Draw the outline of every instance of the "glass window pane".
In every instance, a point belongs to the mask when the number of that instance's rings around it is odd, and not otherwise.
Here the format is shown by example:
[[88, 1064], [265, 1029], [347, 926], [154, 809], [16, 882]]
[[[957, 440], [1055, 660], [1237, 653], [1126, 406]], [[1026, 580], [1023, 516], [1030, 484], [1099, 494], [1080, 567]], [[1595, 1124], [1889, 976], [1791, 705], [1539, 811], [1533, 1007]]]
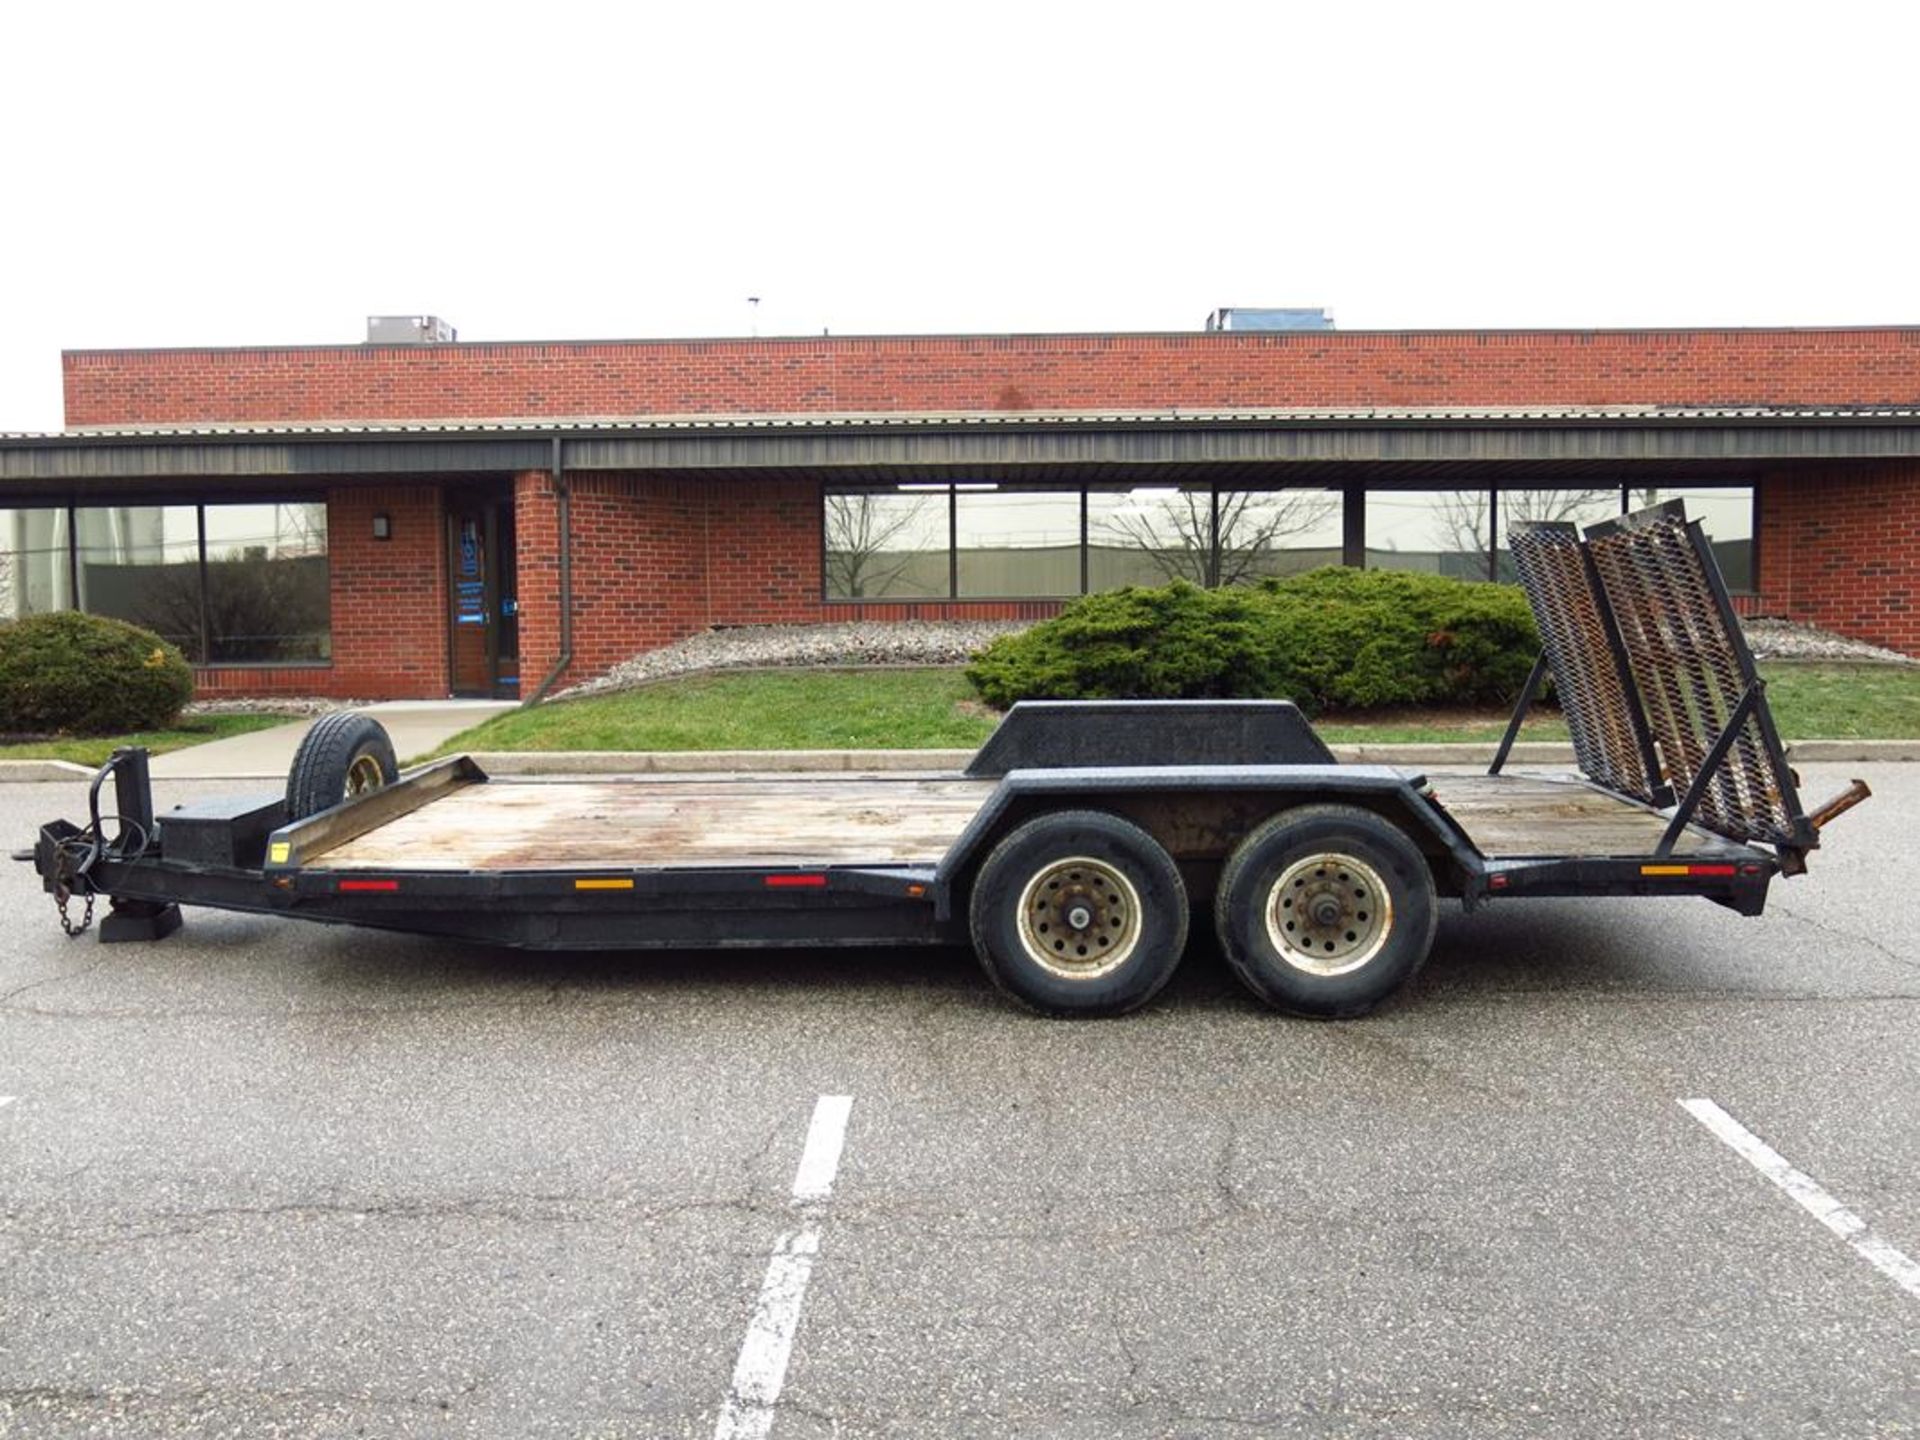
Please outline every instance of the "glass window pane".
[[326, 506], [318, 501], [205, 506], [208, 626], [211, 646], [210, 663], [290, 663], [324, 661], [330, 657], [330, 610]]
[[1158, 587], [1179, 579], [1203, 586], [1209, 582], [1208, 549], [1211, 543], [1211, 498], [1208, 486], [1094, 487], [1088, 492], [1088, 586], [1094, 592], [1134, 585]]
[[155, 632], [181, 649], [190, 662], [202, 662], [198, 517], [194, 506], [79, 507], [73, 514], [77, 542], [79, 607], [87, 613], [117, 618]]
[[1222, 491], [1219, 497], [1220, 556], [1219, 575], [1221, 584], [1243, 583], [1343, 563], [1342, 493], [1323, 489], [1286, 489], [1273, 491]]
[[71, 580], [68, 542], [69, 512], [64, 508], [0, 510], [0, 621], [69, 607], [71, 600]]
[[946, 597], [950, 586], [949, 490], [944, 485], [936, 489], [828, 490], [824, 496], [826, 595], [830, 599]]
[[1482, 490], [1423, 491], [1371, 490], [1366, 495], [1365, 547], [1367, 567], [1424, 571], [1475, 581], [1489, 578], [1489, 493]]
[[1621, 512], [1621, 488], [1617, 482], [1613, 485], [1588, 488], [1502, 488], [1499, 494], [1500, 514], [1498, 579], [1512, 584], [1517, 578], [1512, 561], [1509, 539], [1515, 521], [1570, 522], [1582, 528], [1618, 516]]
[[1633, 510], [1675, 499], [1684, 501], [1688, 518], [1700, 520], [1730, 591], [1751, 593], [1755, 587], [1753, 544], [1754, 497], [1751, 486], [1636, 488], [1629, 492]]
[[1038, 597], [1074, 595], [1080, 593], [1080, 490], [1034, 489], [995, 486], [974, 488], [957, 486], [956, 534], [958, 550], [958, 592], [961, 596]]

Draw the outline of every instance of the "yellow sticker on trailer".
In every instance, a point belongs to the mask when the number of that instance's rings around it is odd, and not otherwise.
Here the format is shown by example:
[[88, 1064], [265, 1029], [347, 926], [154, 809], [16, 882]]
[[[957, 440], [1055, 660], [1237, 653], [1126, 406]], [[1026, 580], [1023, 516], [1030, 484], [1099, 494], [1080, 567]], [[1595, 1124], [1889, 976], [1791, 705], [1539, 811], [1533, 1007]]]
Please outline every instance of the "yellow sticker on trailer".
[[1639, 872], [1644, 876], [1685, 876], [1690, 874], [1690, 867], [1686, 865], [1642, 865]]
[[574, 885], [575, 890], [620, 890], [629, 891], [634, 888], [634, 880], [630, 878], [588, 878], [575, 880]]

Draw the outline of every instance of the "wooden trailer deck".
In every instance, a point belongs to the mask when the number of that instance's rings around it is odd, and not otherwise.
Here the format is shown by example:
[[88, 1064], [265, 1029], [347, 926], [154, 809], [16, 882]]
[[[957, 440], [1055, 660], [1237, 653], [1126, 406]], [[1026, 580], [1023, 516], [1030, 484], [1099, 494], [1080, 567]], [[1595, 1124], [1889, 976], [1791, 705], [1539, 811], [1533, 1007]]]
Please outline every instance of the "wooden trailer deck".
[[[430, 802], [316, 856], [307, 868], [330, 870], [490, 871], [723, 866], [934, 865], [946, 853], [998, 784], [990, 779], [904, 777], [814, 778], [746, 776], [555, 781], [491, 781], [452, 788]], [[1665, 818], [1572, 777], [1449, 775], [1433, 778], [1435, 796], [1489, 859], [1652, 855], [1666, 826]], [[1728, 844], [1704, 831], [1689, 830], [1674, 848], [1681, 855]]]
[[439, 870], [602, 869], [627, 865], [655, 867], [932, 864], [944, 854], [997, 785], [993, 780], [906, 778], [794, 778], [753, 776], [739, 778], [500, 781], [464, 786], [321, 855], [314, 868]]
[[[1472, 774], [1429, 777], [1435, 799], [1456, 819], [1482, 854], [1491, 859], [1559, 857], [1640, 857], [1652, 854], [1666, 829], [1668, 817], [1607, 792], [1578, 777], [1511, 774]], [[1676, 841], [1673, 853], [1684, 854], [1730, 846], [1733, 842], [1690, 826]]]

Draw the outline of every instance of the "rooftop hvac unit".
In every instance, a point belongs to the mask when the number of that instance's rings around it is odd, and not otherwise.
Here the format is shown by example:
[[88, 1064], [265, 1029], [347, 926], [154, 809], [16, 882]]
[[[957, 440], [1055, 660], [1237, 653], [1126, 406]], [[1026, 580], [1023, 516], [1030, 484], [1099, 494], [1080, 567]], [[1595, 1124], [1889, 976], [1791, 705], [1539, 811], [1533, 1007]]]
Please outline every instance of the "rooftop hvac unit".
[[1208, 316], [1205, 325], [1206, 331], [1285, 330], [1330, 330], [1334, 328], [1332, 316], [1323, 308], [1221, 307]]
[[367, 343], [387, 345], [426, 345], [455, 343], [457, 335], [452, 324], [436, 316], [403, 315], [399, 316], [370, 316], [367, 320]]

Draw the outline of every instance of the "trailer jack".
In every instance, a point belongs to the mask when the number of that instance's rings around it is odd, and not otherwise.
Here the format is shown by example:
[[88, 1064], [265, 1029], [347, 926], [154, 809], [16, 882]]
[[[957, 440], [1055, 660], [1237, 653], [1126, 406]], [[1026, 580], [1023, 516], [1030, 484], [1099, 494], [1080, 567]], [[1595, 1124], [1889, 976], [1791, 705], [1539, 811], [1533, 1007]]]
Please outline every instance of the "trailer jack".
[[[135, 862], [151, 848], [156, 832], [146, 750], [139, 748], [117, 748], [94, 776], [89, 791], [89, 823], [82, 829], [61, 820], [42, 828], [38, 846], [46, 852], [47, 889], [52, 894], [62, 929], [69, 938], [84, 934], [92, 925], [99, 892], [91, 873], [102, 860]], [[109, 914], [101, 920], [99, 935], [102, 943], [157, 940], [179, 929], [183, 920], [178, 904], [108, 895]], [[103, 817], [100, 806], [100, 791], [110, 775], [115, 781], [115, 812]], [[84, 903], [77, 923], [69, 908], [76, 896]], [[110, 840], [104, 832], [103, 819], [118, 825]]]

